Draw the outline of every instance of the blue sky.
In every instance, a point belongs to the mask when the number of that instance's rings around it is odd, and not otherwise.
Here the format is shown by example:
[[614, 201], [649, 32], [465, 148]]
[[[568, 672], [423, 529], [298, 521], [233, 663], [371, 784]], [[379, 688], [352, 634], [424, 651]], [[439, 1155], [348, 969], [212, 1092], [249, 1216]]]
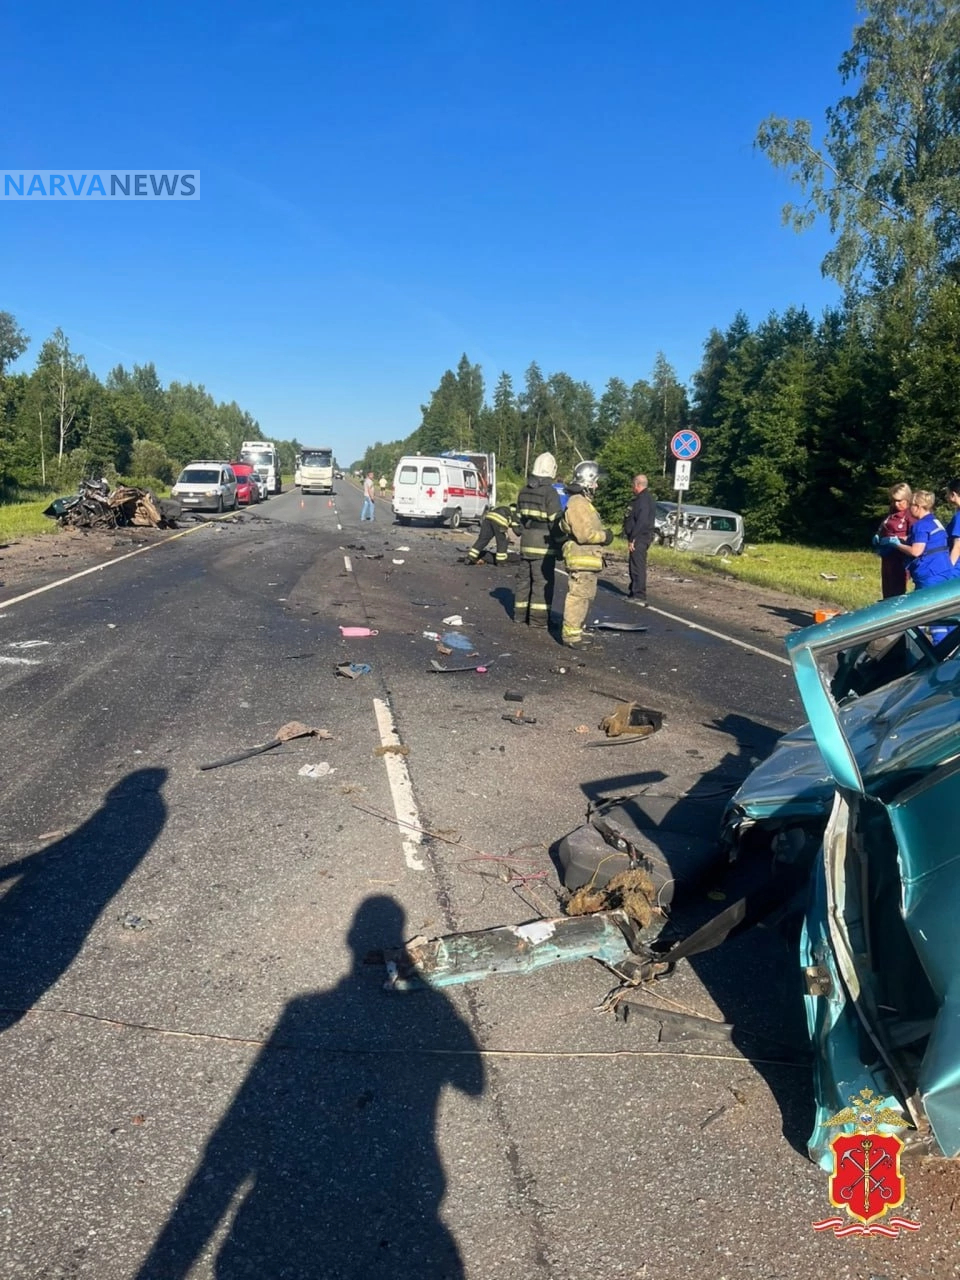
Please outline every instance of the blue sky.
[[150, 12], [128, 3], [9, 5], [2, 23], [6, 135], [0, 169], [197, 169], [202, 199], [182, 204], [0, 202], [0, 310], [10, 310], [35, 341], [19, 367], [32, 366], [41, 341], [59, 325], [101, 377], [115, 364], [154, 361], [162, 380], [201, 381], [217, 399], [236, 400], [258, 418], [267, 435], [333, 444], [341, 461], [353, 461], [372, 441], [402, 438], [419, 424], [421, 404], [463, 351], [483, 366], [489, 396], [502, 369], [519, 389], [529, 361], [591, 383], [599, 396], [608, 377], [648, 377], [658, 350], [689, 380], [711, 326], [725, 327], [740, 307], [755, 322], [794, 303], [818, 313], [838, 295], [818, 267], [828, 243], [825, 227], [798, 237], [779, 224], [789, 185], [752, 146], [758, 123], [771, 112], [820, 122], [841, 88], [836, 68], [858, 18], [854, 0], [809, 0], [797, 7], [756, 0], [665, 2], [661, 0], [322, 0], [315, 4], [163, 3]]

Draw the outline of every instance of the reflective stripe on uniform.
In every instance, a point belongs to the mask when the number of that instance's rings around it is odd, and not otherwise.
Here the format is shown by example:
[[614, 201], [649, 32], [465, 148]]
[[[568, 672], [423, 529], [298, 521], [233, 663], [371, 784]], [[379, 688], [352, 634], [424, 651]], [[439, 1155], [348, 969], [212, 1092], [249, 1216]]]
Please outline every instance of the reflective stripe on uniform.
[[563, 559], [569, 569], [600, 572], [603, 567], [603, 560], [601, 555], [574, 542], [569, 542], [564, 545], [563, 552]]

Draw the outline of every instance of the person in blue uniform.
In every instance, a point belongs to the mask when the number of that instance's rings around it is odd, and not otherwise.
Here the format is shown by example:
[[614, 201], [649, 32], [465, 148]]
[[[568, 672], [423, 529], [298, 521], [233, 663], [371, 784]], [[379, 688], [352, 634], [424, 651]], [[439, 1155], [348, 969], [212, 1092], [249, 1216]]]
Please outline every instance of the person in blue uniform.
[[960, 558], [960, 477], [954, 477], [947, 485], [947, 499], [955, 509], [953, 515], [946, 528], [948, 543], [948, 550], [951, 561], [955, 566]]
[[934, 513], [935, 496], [931, 491], [915, 490], [911, 506], [914, 522], [908, 536], [910, 540], [905, 543], [894, 537], [880, 538], [878, 544], [882, 549], [891, 548], [908, 557], [907, 564], [915, 589], [938, 585], [959, 575], [949, 553], [947, 531]]

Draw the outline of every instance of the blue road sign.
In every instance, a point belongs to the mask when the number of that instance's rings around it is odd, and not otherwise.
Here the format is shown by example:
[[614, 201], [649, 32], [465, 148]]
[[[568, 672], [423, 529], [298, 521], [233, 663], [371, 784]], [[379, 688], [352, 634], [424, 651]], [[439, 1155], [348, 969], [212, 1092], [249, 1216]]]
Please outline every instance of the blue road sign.
[[692, 459], [699, 454], [701, 447], [701, 441], [699, 435], [693, 430], [683, 430], [676, 433], [672, 438], [670, 446], [673, 456], [679, 460]]

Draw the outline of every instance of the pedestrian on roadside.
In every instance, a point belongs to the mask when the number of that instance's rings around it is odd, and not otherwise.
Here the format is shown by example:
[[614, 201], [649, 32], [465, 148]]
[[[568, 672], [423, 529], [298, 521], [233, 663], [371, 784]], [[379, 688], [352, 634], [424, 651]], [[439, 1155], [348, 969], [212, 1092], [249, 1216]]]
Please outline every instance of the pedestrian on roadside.
[[947, 499], [955, 509], [954, 514], [946, 528], [948, 540], [948, 549], [951, 561], [956, 566], [960, 556], [960, 477], [955, 477], [947, 484]]
[[477, 539], [467, 552], [467, 562], [473, 566], [484, 559], [486, 550], [492, 540], [496, 540], [495, 564], [499, 567], [507, 562], [508, 532], [520, 533], [520, 527], [517, 509], [514, 504], [505, 504], [494, 508], [487, 508], [481, 523]]
[[385, 475], [381, 474], [379, 481], [380, 496], [384, 498], [388, 483]]
[[556, 460], [551, 453], [543, 453], [536, 457], [526, 483], [517, 496], [517, 507], [521, 528], [520, 552], [528, 573], [517, 593], [514, 618], [532, 627], [549, 627], [554, 592], [557, 548], [556, 530], [562, 515], [560, 498], [554, 486], [557, 468]]
[[613, 532], [604, 526], [592, 502], [599, 478], [599, 469], [596, 462], [586, 459], [574, 469], [572, 483], [567, 486], [570, 495], [563, 521], [569, 536], [563, 547], [563, 559], [568, 572], [568, 583], [562, 623], [561, 640], [564, 645], [580, 649], [590, 643], [583, 630], [589, 607], [596, 595], [598, 576], [603, 567], [602, 547], [612, 544]]
[[904, 544], [915, 521], [911, 505], [914, 496], [910, 486], [905, 483], [898, 483], [891, 487], [889, 494], [889, 513], [882, 522], [874, 539], [874, 544], [881, 556], [881, 576], [882, 598], [885, 599], [906, 593], [908, 585], [907, 561], [891, 543], [884, 543], [882, 539], [894, 539]]
[[629, 590], [628, 597], [640, 606], [646, 606], [647, 580], [647, 556], [655, 534], [655, 509], [653, 495], [649, 492], [647, 476], [638, 473], [633, 480], [633, 499], [624, 521], [624, 533], [628, 540], [629, 554]]
[[367, 473], [363, 483], [363, 503], [361, 511], [360, 520], [363, 521], [368, 520], [375, 521], [375, 503], [374, 474], [372, 470]]

